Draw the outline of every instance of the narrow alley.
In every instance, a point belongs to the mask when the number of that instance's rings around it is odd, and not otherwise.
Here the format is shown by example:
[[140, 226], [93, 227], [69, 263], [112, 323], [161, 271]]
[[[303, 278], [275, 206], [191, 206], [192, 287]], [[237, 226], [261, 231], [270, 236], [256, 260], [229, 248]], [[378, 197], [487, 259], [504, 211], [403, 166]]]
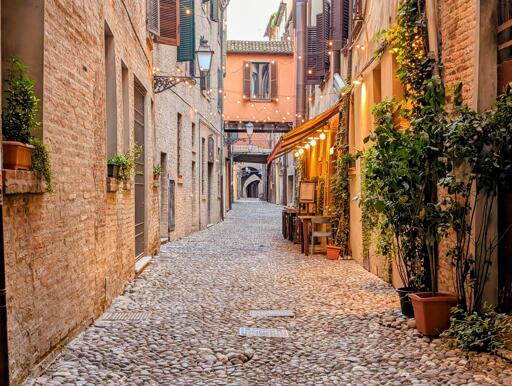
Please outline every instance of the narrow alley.
[[[439, 340], [429, 341], [407, 325], [407, 320], [400, 314], [398, 301], [394, 289], [352, 261], [330, 261], [321, 255], [305, 257], [299, 253], [298, 246], [283, 240], [280, 230], [281, 207], [259, 201], [244, 200], [236, 203], [224, 222], [176, 242], [165, 245], [151, 266], [137, 279], [129, 284], [124, 295], [116, 299], [106, 313], [72, 342], [42, 376], [26, 383], [40, 385], [305, 385], [383, 385], [512, 384], [512, 371], [498, 358], [489, 354], [467, 359], [459, 351], [442, 348]], [[287, 330], [288, 337], [240, 337], [239, 331], [241, 327], [278, 329], [281, 335]], [[251, 311], [290, 310], [295, 316], [266, 318], [252, 316]]]

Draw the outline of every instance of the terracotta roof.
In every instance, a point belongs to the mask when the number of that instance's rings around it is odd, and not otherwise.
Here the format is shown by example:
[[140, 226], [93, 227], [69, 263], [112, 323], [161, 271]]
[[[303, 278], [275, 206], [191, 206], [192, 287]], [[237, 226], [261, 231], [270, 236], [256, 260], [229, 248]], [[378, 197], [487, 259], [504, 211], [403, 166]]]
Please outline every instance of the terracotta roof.
[[227, 53], [253, 53], [276, 54], [293, 54], [293, 47], [291, 42], [287, 41], [252, 41], [232, 40], [227, 41]]

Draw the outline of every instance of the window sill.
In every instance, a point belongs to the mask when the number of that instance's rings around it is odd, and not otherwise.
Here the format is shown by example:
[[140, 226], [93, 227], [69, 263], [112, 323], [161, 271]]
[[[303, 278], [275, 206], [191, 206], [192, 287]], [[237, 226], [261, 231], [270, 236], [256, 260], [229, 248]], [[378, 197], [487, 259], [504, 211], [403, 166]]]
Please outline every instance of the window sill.
[[252, 98], [248, 100], [251, 102], [260, 103], [271, 103], [274, 101], [271, 99], [262, 99], [256, 98]]
[[32, 171], [19, 170], [3, 169], [2, 171], [3, 189], [5, 195], [20, 194], [42, 194], [46, 192], [46, 183], [37, 177], [36, 173]]

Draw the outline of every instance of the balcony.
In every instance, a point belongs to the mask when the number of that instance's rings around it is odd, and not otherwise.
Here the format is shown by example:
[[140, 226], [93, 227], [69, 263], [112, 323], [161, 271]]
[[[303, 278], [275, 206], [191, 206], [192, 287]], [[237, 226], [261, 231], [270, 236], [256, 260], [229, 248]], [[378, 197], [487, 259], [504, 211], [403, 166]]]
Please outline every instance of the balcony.
[[512, 59], [512, 3], [508, 0], [498, 0], [498, 26], [497, 30], [498, 34], [498, 62], [499, 64], [503, 63]]

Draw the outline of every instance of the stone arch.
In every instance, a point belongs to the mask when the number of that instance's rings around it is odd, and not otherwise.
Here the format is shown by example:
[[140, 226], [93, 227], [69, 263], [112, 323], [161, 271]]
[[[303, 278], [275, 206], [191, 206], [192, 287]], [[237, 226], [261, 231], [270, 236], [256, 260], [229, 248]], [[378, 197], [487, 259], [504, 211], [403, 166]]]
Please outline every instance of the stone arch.
[[243, 185], [242, 192], [242, 196], [243, 198], [247, 198], [247, 188], [251, 183], [258, 182], [261, 184], [262, 180], [257, 174], [254, 174], [247, 178], [244, 184]]

